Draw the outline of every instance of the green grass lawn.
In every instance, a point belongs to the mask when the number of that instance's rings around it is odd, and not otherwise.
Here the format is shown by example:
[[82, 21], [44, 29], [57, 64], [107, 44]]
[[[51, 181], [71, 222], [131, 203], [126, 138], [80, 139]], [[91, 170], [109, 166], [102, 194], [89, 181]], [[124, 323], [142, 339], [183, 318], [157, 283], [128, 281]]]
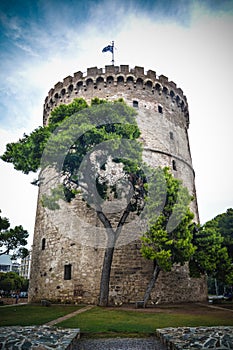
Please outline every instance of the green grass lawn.
[[[228, 310], [211, 308], [195, 304], [180, 305], [160, 306], [150, 309], [119, 308], [106, 308], [94, 307], [93, 309], [77, 315], [65, 321], [60, 323], [56, 326], [68, 328], [80, 328], [82, 333], [88, 335], [88, 337], [95, 336], [145, 336], [154, 333], [157, 328], [185, 326], [219, 326], [224, 325], [229, 326], [233, 326], [233, 312]], [[39, 305], [21, 305], [23, 306], [0, 307], [0, 326], [17, 325], [40, 325], [72, 312], [83, 306], [59, 305], [52, 305], [49, 307], [43, 307]]]
[[22, 305], [6, 307], [0, 307], [0, 326], [10, 326], [19, 325], [23, 326], [34, 325], [41, 325], [72, 312], [77, 310], [84, 306], [64, 305], [53, 305], [49, 307], [42, 306], [38, 305], [31, 305]]
[[110, 332], [121, 333], [154, 333], [157, 328], [187, 326], [212, 326], [229, 325], [233, 326], [233, 313], [229, 311], [224, 311], [202, 307], [198, 307], [190, 306], [190, 311], [187, 306], [185, 306], [182, 313], [182, 307], [178, 308], [161, 309], [158, 311], [155, 310], [151, 311], [133, 311], [116, 309], [116, 310], [95, 307], [95, 308], [87, 312], [78, 315], [59, 324], [58, 326], [73, 328], [80, 328], [82, 333], [106, 333]]

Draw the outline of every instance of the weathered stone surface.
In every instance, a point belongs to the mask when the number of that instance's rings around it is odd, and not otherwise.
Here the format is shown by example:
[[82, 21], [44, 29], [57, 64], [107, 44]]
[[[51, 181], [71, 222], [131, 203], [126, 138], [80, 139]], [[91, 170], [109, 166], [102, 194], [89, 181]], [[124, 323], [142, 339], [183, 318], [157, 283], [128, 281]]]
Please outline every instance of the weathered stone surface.
[[[164, 76], [157, 77], [155, 72], [150, 70], [146, 74], [141, 66], [130, 70], [128, 66], [113, 67], [108, 65], [105, 70], [95, 67], [87, 69], [88, 75], [78, 74], [64, 79], [63, 83], [56, 84], [50, 91], [44, 106], [44, 125], [48, 122], [49, 115], [53, 108], [61, 103], [70, 103], [75, 97], [83, 97], [89, 102], [94, 96], [111, 100], [122, 98], [131, 106], [137, 104], [137, 120], [141, 133], [141, 140], [144, 146], [143, 156], [145, 161], [153, 167], [162, 166], [168, 166], [173, 170], [174, 176], [180, 178], [193, 196], [196, 196], [193, 170], [187, 130], [189, 124], [188, 107], [187, 102], [182, 90], [178, 88]], [[106, 234], [93, 209], [89, 208], [79, 197], [71, 203], [60, 203], [60, 210], [51, 211], [41, 206], [41, 196], [49, 191], [54, 175], [51, 170], [46, 170], [43, 174], [46, 180], [40, 187], [33, 246], [29, 301], [38, 301], [45, 299], [64, 302], [91, 303], [96, 304], [98, 300]], [[111, 304], [134, 303], [142, 299], [153, 269], [153, 264], [142, 257], [140, 251], [141, 242], [139, 238], [143, 229], [140, 221], [131, 215], [118, 240], [113, 259], [110, 286], [109, 299]], [[202, 301], [207, 299], [206, 279], [194, 279], [189, 277], [187, 266], [177, 266], [169, 273], [161, 273], [156, 287], [152, 293], [151, 297], [152, 303]], [[197, 203], [195, 199], [190, 206], [198, 223], [198, 217]], [[71, 271], [71, 279], [64, 279], [64, 272], [65, 266]], [[117, 223], [120, 213], [110, 216], [112, 222]], [[106, 206], [114, 203], [109, 202]]]
[[16, 326], [12, 327], [0, 327], [0, 349], [27, 350], [27, 349], [38, 350], [54, 349], [61, 350], [69, 350], [73, 349], [74, 344], [76, 340], [80, 337], [80, 333], [79, 329], [65, 329], [43, 326], [31, 326], [23, 327]]
[[164, 344], [171, 350], [193, 350], [200, 349], [205, 350], [212, 349], [216, 350], [233, 349], [233, 327], [223, 327], [189, 327], [171, 328], [157, 329], [157, 335]]

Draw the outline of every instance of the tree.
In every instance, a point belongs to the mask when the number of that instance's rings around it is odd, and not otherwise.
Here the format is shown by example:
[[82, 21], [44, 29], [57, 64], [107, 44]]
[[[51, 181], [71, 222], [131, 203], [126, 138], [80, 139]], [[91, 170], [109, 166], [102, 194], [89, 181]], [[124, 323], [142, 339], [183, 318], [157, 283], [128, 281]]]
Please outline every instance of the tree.
[[28, 287], [28, 280], [27, 280], [21, 276], [20, 277], [17, 273], [10, 271], [12, 272], [0, 273], [0, 290], [2, 290], [8, 293], [9, 293], [12, 291], [27, 291]]
[[143, 306], [146, 307], [152, 290], [153, 289], [161, 271], [170, 271], [174, 264], [185, 264], [195, 252], [195, 248], [192, 242], [192, 233], [194, 225], [192, 221], [194, 216], [189, 208], [189, 204], [192, 198], [189, 194], [187, 189], [183, 187], [181, 181], [173, 177], [168, 167], [163, 169], [155, 169], [152, 177], [155, 180], [148, 182], [148, 190], [150, 193], [152, 187], [156, 187], [154, 193], [156, 194], [148, 197], [146, 214], [148, 218], [148, 230], [143, 234], [142, 239], [143, 244], [141, 250], [142, 255], [147, 259], [152, 260], [154, 264], [154, 268], [152, 276], [145, 293], [143, 302]]
[[[26, 174], [30, 171], [37, 171], [40, 166], [42, 170], [39, 182], [43, 181], [43, 170], [47, 167], [53, 167], [62, 181], [59, 185], [51, 189], [50, 195], [43, 195], [43, 204], [52, 210], [59, 208], [58, 200], [62, 198], [69, 202], [77, 195], [81, 193], [87, 204], [94, 209], [98, 218], [105, 228], [107, 239], [101, 276], [99, 305], [104, 306], [108, 304], [109, 283], [112, 260], [116, 242], [130, 213], [140, 214], [144, 205], [143, 199], [146, 192], [143, 185], [146, 181], [144, 173], [141, 166], [142, 152], [141, 144], [136, 140], [140, 134], [135, 118], [136, 112], [122, 101], [109, 102], [95, 98], [89, 107], [83, 99], [76, 99], [69, 105], [61, 105], [53, 110], [47, 126], [36, 129], [30, 135], [26, 135], [16, 143], [8, 144], [2, 159], [8, 162], [12, 162], [17, 170], [21, 170]], [[111, 197], [124, 199], [125, 206], [121, 213], [119, 220], [115, 228], [103, 210], [103, 202]], [[118, 166], [119, 170], [116, 175], [115, 170]]]
[[231, 265], [231, 262], [226, 248], [223, 244], [223, 238], [220, 233], [216, 230], [210, 227], [203, 225], [202, 227], [198, 227], [193, 233], [193, 238], [192, 242], [196, 248], [195, 252], [191, 259], [189, 263], [191, 275], [197, 277], [204, 273], [215, 278], [218, 276], [221, 280], [225, 279]]
[[206, 222], [205, 226], [208, 227], [212, 227], [220, 233], [223, 238], [223, 245], [226, 246], [229, 256], [233, 261], [233, 209], [229, 208], [226, 212], [218, 215], [210, 221]]
[[[13, 254], [12, 259], [17, 259], [15, 258], [20, 257], [25, 258], [28, 254], [28, 250], [24, 247], [27, 245], [28, 231], [24, 230], [22, 226], [15, 226], [14, 228], [10, 228], [10, 224], [8, 219], [4, 217], [0, 216], [0, 255], [7, 254]], [[1, 209], [0, 212], [1, 214]]]
[[[193, 260], [198, 260], [199, 268], [202, 264], [206, 270], [208, 275], [227, 285], [233, 285], [233, 209], [228, 209], [225, 213], [218, 215], [214, 218], [203, 225], [196, 233], [194, 237], [198, 244], [199, 248], [196, 253], [192, 262], [192, 268], [196, 269], [197, 265]], [[205, 261], [207, 256], [209, 257], [210, 261], [206, 261], [203, 264], [203, 258], [205, 255]], [[209, 269], [209, 265], [211, 265], [213, 269]]]

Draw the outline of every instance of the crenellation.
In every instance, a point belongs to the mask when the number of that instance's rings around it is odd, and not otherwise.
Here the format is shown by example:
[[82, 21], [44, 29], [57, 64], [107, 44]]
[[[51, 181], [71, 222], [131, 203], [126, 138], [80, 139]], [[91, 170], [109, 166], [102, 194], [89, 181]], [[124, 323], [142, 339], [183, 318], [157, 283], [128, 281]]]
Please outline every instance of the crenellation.
[[166, 83], [164, 84], [169, 83], [168, 77], [164, 76], [165, 75], [161, 75], [159, 76], [159, 80], [162, 84]]
[[87, 76], [93, 76], [98, 75], [98, 68], [97, 67], [93, 67], [91, 68], [87, 68]]
[[67, 77], [63, 79], [63, 85], [65, 85], [65, 86], [72, 82], [73, 81], [73, 77], [71, 76], [67, 76]]
[[120, 72], [123, 74], [128, 74], [129, 72], [129, 65], [120, 65]]
[[106, 65], [105, 68], [105, 74], [110, 74], [108, 73], [117, 74], [119, 72], [119, 68], [118, 66], [110, 65]]
[[55, 84], [54, 89], [55, 90], [57, 91], [58, 90], [63, 87], [63, 83], [61, 82], [59, 82]]
[[173, 88], [171, 89], [177, 90], [177, 86], [176, 83], [172, 82], [174, 81], [169, 81], [169, 85]]
[[156, 79], [156, 72], [152, 70], [148, 70], [147, 73], [147, 77], [152, 80], [155, 81]]
[[144, 67], [135, 66], [134, 71], [135, 76], [139, 77], [143, 77], [144, 75]]
[[83, 75], [84, 74], [80, 71], [79, 71], [75, 73], [74, 74], [74, 82], [75, 82], [80, 79], [82, 79]]

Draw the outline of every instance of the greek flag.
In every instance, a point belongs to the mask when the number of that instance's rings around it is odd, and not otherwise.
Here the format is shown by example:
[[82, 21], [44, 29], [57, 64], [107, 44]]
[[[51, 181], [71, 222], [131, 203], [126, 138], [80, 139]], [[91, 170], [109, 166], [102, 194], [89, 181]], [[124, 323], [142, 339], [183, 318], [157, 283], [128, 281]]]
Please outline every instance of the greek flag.
[[109, 46], [104, 47], [102, 51], [103, 52], [111, 51], [109, 52], [113, 53], [113, 46], [111, 45], [107, 45]]

